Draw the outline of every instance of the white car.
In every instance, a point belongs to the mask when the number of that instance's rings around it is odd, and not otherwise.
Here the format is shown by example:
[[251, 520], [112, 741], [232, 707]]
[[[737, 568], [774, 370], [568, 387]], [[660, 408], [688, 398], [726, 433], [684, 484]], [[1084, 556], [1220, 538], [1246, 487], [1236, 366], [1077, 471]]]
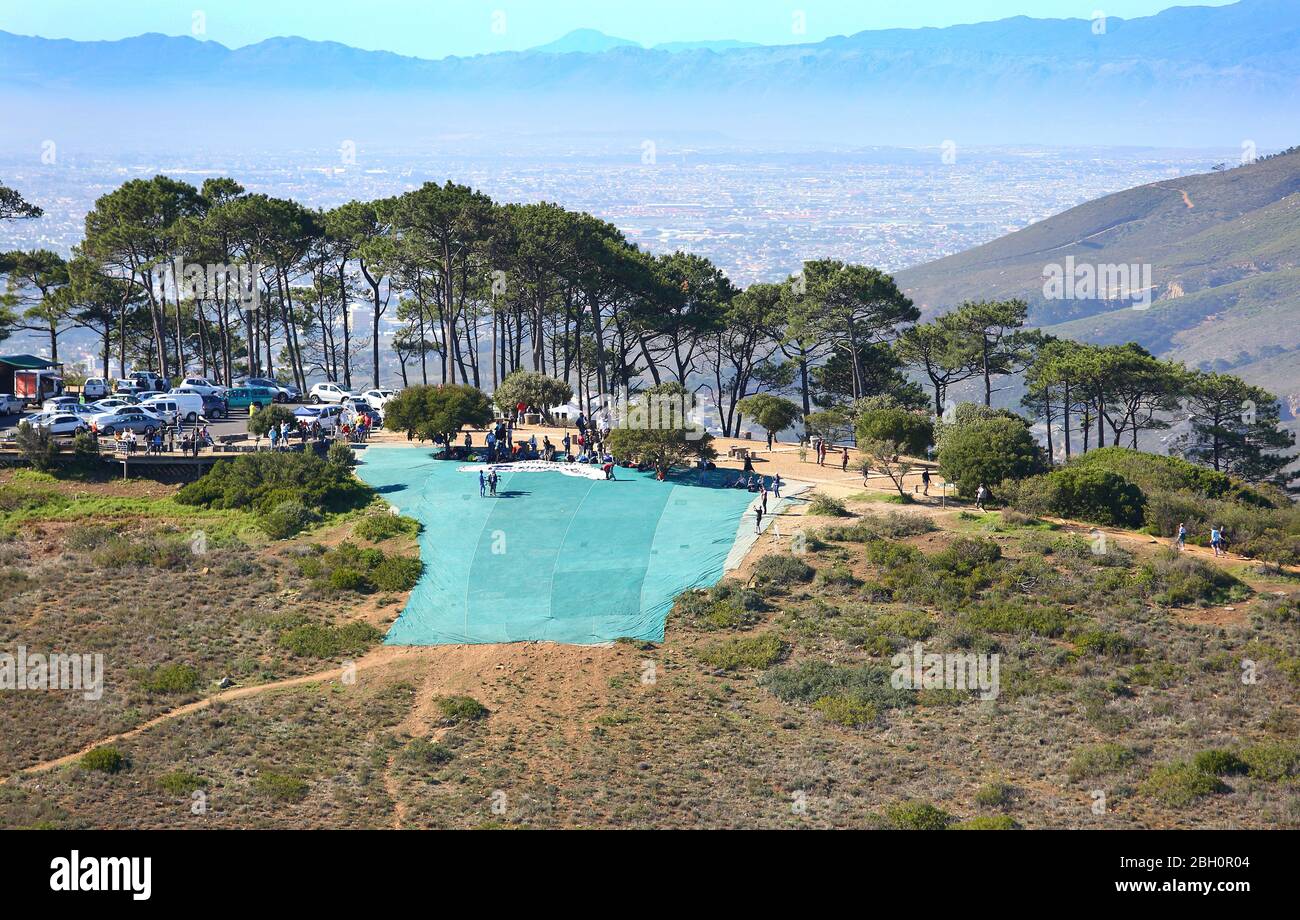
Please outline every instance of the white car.
[[33, 427], [49, 430], [51, 434], [58, 436], [70, 436], [89, 430], [89, 422], [81, 416], [75, 414], [63, 412], [41, 413], [26, 419]]
[[175, 424], [178, 419], [188, 423], [196, 422], [204, 413], [204, 397], [196, 392], [177, 391], [152, 397], [141, 401], [139, 408], [152, 412], [162, 418], [169, 424]]
[[340, 424], [343, 415], [346, 410], [343, 406], [324, 406], [318, 407], [304, 406], [294, 411], [295, 417], [305, 422], [309, 427], [314, 421], [319, 423], [322, 429], [327, 432], [334, 432]]
[[226, 388], [212, 383], [205, 378], [192, 377], [184, 379], [182, 383], [176, 387], [172, 388], [172, 393], [188, 392], [195, 393], [205, 397], [218, 396], [224, 395]]
[[11, 394], [0, 394], [0, 415], [13, 414], [21, 412], [24, 406], [23, 402]]
[[89, 405], [100, 414], [110, 412], [120, 409], [137, 405], [136, 401], [127, 399], [120, 397], [110, 397], [99, 400]]
[[90, 377], [85, 380], [82, 388], [82, 392], [88, 400], [93, 400], [103, 398], [109, 396], [112, 391], [112, 382], [108, 378], [100, 377]]
[[380, 388], [368, 390], [362, 393], [360, 398], [364, 400], [370, 407], [376, 410], [382, 410], [385, 404], [397, 394], [397, 390]]
[[351, 396], [349, 392], [335, 383], [326, 382], [313, 385], [309, 393], [309, 402], [316, 405], [323, 403], [340, 403]]
[[41, 411], [47, 413], [65, 411], [69, 411], [72, 405], [78, 404], [80, 398], [73, 396], [60, 396], [45, 400], [42, 404]]

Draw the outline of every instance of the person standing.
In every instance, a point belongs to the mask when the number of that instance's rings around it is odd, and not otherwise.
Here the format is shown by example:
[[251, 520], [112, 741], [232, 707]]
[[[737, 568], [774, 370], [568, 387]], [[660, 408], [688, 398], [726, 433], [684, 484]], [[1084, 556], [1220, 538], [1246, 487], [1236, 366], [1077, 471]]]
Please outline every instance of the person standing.
[[484, 470], [479, 470], [480, 497], [485, 497], [487, 489], [487, 480]]
[[976, 508], [983, 513], [985, 510], [984, 503], [988, 495], [987, 490], [982, 482], [977, 488], [976, 497]]
[[1215, 556], [1226, 555], [1223, 549], [1222, 528], [1216, 524], [1211, 527], [1211, 545]]
[[928, 497], [930, 484], [930, 473], [928, 468], [923, 468], [921, 475], [921, 479], [923, 487], [923, 494]]
[[773, 489], [774, 498], [781, 499], [781, 488], [782, 482], [780, 474], [778, 473], [774, 476]]
[[1184, 523], [1180, 523], [1178, 527], [1175, 546], [1180, 553], [1185, 547], [1187, 534], [1187, 530]]
[[491, 497], [497, 497], [498, 476], [495, 470], [488, 475], [488, 483]]
[[764, 510], [760, 503], [755, 505], [755, 533], [757, 534], [761, 533], [762, 522]]
[[768, 491], [765, 478], [760, 478], [760, 493], [761, 507], [764, 513], [766, 513], [768, 501]]
[[767, 433], [767, 449], [769, 453], [773, 451], [774, 440], [773, 433], [769, 430]]
[[842, 472], [847, 472], [847, 469], [849, 461], [849, 455], [847, 446], [843, 448], [841, 467]]

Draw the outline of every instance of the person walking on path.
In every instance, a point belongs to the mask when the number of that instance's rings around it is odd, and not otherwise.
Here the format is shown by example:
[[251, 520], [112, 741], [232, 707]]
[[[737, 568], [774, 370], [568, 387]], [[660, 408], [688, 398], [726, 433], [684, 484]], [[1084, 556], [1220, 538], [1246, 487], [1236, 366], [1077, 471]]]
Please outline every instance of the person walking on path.
[[1222, 527], [1214, 524], [1211, 528], [1211, 544], [1215, 556], [1226, 555], [1226, 552], [1223, 547]]
[[928, 497], [930, 484], [930, 473], [928, 469], [922, 469], [921, 478], [923, 486], [923, 494]]
[[1175, 547], [1180, 553], [1185, 547], [1187, 534], [1187, 530], [1184, 523], [1180, 523], [1176, 532]]
[[769, 453], [773, 451], [774, 439], [773, 434], [771, 431], [767, 431], [767, 449]]
[[764, 512], [767, 512], [768, 495], [768, 491], [765, 478], [760, 478], [760, 491], [761, 507]]
[[773, 493], [775, 498], [780, 499], [781, 497], [781, 491], [780, 493], [782, 482], [781, 477], [779, 473], [777, 473], [774, 478], [773, 487]]
[[849, 460], [849, 455], [847, 446], [843, 448], [841, 467], [842, 472], [847, 472]]
[[976, 507], [981, 513], [986, 511], [984, 503], [988, 496], [988, 492], [984, 484], [982, 483], [977, 487], [976, 500]]
[[755, 517], [756, 521], [755, 526], [755, 533], [757, 534], [761, 533], [761, 529], [764, 510], [761, 505], [756, 504], [755, 509]]

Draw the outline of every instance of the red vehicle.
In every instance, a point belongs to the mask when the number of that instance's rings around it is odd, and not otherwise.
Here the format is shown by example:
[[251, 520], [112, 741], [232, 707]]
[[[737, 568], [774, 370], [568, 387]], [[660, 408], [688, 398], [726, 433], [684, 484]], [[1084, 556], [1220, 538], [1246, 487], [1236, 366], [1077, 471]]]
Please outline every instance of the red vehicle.
[[58, 372], [50, 370], [16, 370], [14, 374], [14, 396], [26, 404], [42, 404], [47, 400], [62, 395], [64, 391], [63, 379]]

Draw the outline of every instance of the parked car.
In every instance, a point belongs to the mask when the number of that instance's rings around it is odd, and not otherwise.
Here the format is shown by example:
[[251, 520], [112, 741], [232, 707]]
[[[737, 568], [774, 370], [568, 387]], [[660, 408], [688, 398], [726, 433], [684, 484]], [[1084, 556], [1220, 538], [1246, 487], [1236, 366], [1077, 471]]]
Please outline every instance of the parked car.
[[81, 416], [72, 413], [62, 412], [52, 412], [50, 413], [39, 413], [26, 419], [33, 427], [45, 429], [55, 436], [72, 436], [81, 432], [89, 431], [89, 422]]
[[280, 391], [282, 398], [277, 402], [298, 402], [301, 398], [301, 392], [295, 385], [278, 381], [268, 377], [251, 377], [241, 379], [237, 384], [241, 386], [258, 386]]
[[239, 409], [249, 410], [262, 408], [275, 402], [279, 391], [264, 387], [247, 386], [233, 388], [227, 391], [226, 396], [228, 411]]
[[217, 420], [226, 418], [229, 414], [229, 409], [227, 401], [224, 395], [215, 395], [211, 396], [203, 397], [203, 415], [209, 419]]
[[46, 413], [62, 411], [79, 402], [79, 398], [74, 396], [61, 396], [45, 400], [41, 406], [41, 411]]
[[351, 394], [337, 384], [329, 382], [314, 384], [309, 392], [309, 402], [316, 406], [322, 403], [339, 403], [348, 398]]
[[14, 414], [21, 412], [23, 408], [23, 402], [11, 394], [0, 394], [0, 415]]
[[361, 394], [361, 398], [365, 400], [373, 409], [381, 410], [388, 401], [397, 394], [397, 390], [382, 388], [367, 390]]
[[319, 422], [322, 429], [327, 432], [334, 432], [340, 424], [341, 417], [345, 411], [345, 407], [340, 405], [327, 405], [323, 406], [304, 406], [294, 411], [295, 417], [303, 420], [310, 426], [313, 421]]
[[133, 406], [138, 404], [138, 400], [133, 397], [121, 396], [112, 396], [107, 398], [95, 401], [89, 405], [93, 408], [97, 409], [100, 413], [104, 413], [119, 409]]
[[163, 421], [159, 416], [140, 407], [130, 407], [99, 416], [94, 419], [99, 434], [103, 436], [111, 436], [120, 431], [133, 431], [137, 433], [152, 434], [163, 426]]
[[195, 423], [204, 412], [204, 397], [198, 393], [181, 391], [163, 394], [141, 401], [140, 407], [153, 412], [163, 418], [170, 424], [175, 424], [178, 419], [187, 423]]
[[344, 400], [341, 405], [350, 410], [357, 416], [364, 413], [369, 415], [377, 421], [382, 421], [382, 412], [379, 408], [374, 406], [367, 400], [363, 397], [357, 396], [352, 396]]
[[128, 376], [138, 384], [141, 391], [164, 392], [169, 389], [169, 382], [157, 373], [149, 371], [135, 371]]
[[90, 377], [85, 380], [81, 391], [87, 400], [91, 401], [109, 396], [111, 391], [110, 380], [103, 377]]
[[225, 387], [213, 384], [205, 378], [197, 377], [190, 377], [185, 379], [176, 387], [172, 388], [171, 393], [184, 392], [196, 393], [203, 397], [221, 395], [225, 392]]

